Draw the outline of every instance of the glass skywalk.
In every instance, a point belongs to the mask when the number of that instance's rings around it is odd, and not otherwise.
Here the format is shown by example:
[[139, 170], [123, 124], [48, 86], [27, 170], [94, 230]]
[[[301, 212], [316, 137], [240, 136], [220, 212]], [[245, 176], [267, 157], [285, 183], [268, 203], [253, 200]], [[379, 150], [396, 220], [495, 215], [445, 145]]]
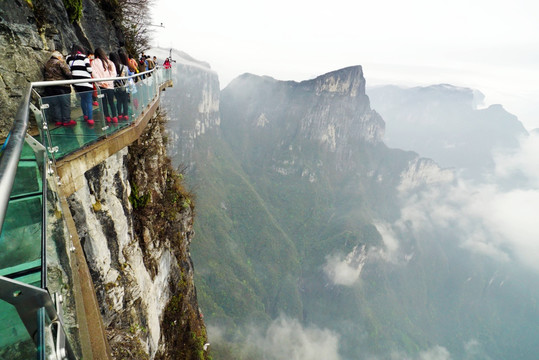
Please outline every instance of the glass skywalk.
[[[116, 91], [125, 91], [129, 94], [128, 117], [117, 122], [107, 122], [103, 112], [104, 98], [98, 94], [98, 105], [93, 107], [95, 124], [89, 125], [82, 116], [78, 99], [75, 93], [65, 95], [71, 104], [71, 116], [78, 124], [69, 126], [58, 126], [52, 121], [49, 102], [34, 91], [34, 101], [30, 104], [29, 97], [23, 105], [31, 108], [35, 119], [35, 127], [31, 127], [30, 134], [21, 150], [11, 191], [0, 234], [0, 325], [0, 359], [72, 359], [80, 357], [80, 349], [71, 349], [69, 338], [64, 331], [60, 313], [66, 310], [58, 294], [58, 289], [70, 285], [58, 283], [59, 277], [47, 273], [47, 265], [60, 263], [70, 243], [70, 235], [61, 212], [60, 197], [54, 165], [56, 161], [99, 141], [105, 141], [110, 136], [134, 124], [147, 110], [150, 103], [159, 96], [159, 87], [170, 79], [171, 70], [158, 69], [152, 75], [136, 82], [128, 81], [127, 85]], [[1, 163], [9, 160], [0, 153], [0, 169], [7, 168]], [[9, 175], [0, 173], [0, 186]], [[34, 88], [48, 85], [44, 82], [32, 84]], [[28, 111], [23, 119], [15, 119], [28, 122]], [[66, 339], [66, 345], [58, 339]]]

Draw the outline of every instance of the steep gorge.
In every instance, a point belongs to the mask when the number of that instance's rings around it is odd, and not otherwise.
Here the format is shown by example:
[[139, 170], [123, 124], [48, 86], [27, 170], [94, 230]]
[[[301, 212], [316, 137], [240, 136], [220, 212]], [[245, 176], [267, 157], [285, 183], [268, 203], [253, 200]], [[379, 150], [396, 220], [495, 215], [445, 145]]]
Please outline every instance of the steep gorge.
[[[282, 81], [246, 73], [232, 81], [220, 94], [209, 94], [219, 100], [219, 121], [196, 136], [185, 137], [178, 129], [192, 128], [199, 109], [182, 106], [183, 121], [168, 127], [170, 135], [194, 149], [189, 159], [191, 177], [197, 184], [197, 241], [193, 246], [193, 258], [198, 267], [195, 276], [214, 354], [222, 359], [282, 358], [286, 351], [309, 358], [361, 359], [396, 358], [422, 358], [432, 353], [449, 354], [457, 358], [509, 357], [518, 352], [528, 359], [534, 346], [530, 332], [538, 312], [530, 318], [505, 309], [516, 294], [522, 294], [522, 308], [530, 309], [536, 296], [528, 293], [520, 283], [497, 280], [517, 277], [532, 286], [538, 282], [518, 264], [500, 262], [470, 251], [463, 244], [471, 237], [444, 204], [437, 207], [432, 195], [445, 194], [451, 206], [456, 206], [452, 195], [461, 185], [456, 171], [441, 168], [432, 160], [419, 157], [415, 152], [388, 148], [383, 141], [385, 121], [370, 106], [361, 67], [357, 66], [331, 72], [303, 82]], [[180, 84], [175, 90], [173, 102], [194, 96]], [[184, 83], [195, 82], [194, 77], [180, 67], [177, 76]], [[431, 220], [447, 214], [446, 226], [432, 226]], [[435, 100], [444, 104], [450, 100], [440, 96]], [[199, 81], [209, 72], [197, 71]], [[503, 342], [508, 338], [519, 338], [518, 342]], [[187, 161], [174, 158], [176, 164]]]

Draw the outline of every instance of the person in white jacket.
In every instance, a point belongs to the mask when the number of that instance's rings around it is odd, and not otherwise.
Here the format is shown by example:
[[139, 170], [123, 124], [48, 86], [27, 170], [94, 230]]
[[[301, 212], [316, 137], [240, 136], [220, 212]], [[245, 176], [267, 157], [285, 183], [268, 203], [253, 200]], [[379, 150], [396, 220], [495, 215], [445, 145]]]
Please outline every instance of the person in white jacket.
[[[94, 78], [98, 79], [103, 78], [113, 78], [117, 76], [116, 69], [113, 63], [107, 57], [103, 49], [99, 48], [94, 50], [95, 58], [91, 64]], [[114, 102], [114, 87], [113, 80], [107, 81], [97, 82], [97, 86], [104, 95], [103, 110], [106, 121], [116, 123], [118, 122], [117, 113], [117, 109]]]

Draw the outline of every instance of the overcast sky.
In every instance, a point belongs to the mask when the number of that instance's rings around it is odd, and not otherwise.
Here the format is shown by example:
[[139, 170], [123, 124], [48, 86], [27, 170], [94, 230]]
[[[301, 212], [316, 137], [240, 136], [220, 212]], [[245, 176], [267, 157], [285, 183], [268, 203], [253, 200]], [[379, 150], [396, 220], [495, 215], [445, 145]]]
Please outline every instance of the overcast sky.
[[292, 0], [253, 1], [241, 0], [199, 0], [195, 1], [155, 0], [152, 16], [152, 24], [164, 24], [165, 28], [154, 27], [154, 45], [181, 50], [200, 60], [208, 62], [219, 75], [222, 88], [235, 77], [246, 72], [262, 75], [268, 75], [280, 80], [306, 80], [333, 70], [353, 65], [362, 65], [368, 86], [383, 84], [410, 86], [446, 83], [478, 89], [486, 95], [486, 104], [501, 103], [510, 112], [517, 115], [527, 129], [539, 128], [539, 11], [539, 3], [535, 0], [410, 0], [406, 1], [388, 0], [357, 1], [347, 0], [318, 1]]

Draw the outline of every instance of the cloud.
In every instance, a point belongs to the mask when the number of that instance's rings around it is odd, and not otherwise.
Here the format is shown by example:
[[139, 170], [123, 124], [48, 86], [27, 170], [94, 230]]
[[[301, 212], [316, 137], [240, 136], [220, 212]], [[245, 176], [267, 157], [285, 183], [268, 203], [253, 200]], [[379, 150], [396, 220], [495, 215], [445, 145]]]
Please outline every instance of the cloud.
[[351, 286], [359, 280], [361, 272], [367, 258], [367, 253], [365, 249], [365, 244], [360, 249], [357, 245], [347, 256], [339, 255], [331, 255], [326, 257], [326, 263], [324, 266], [324, 270], [329, 279], [335, 284], [338, 285]]
[[[397, 360], [450, 360], [451, 358], [450, 352], [446, 348], [439, 345], [437, 345], [428, 349], [421, 351], [415, 356], [411, 356], [404, 353], [400, 351], [393, 351], [389, 354], [384, 357], [384, 359]], [[378, 360], [378, 357], [370, 357], [369, 360]]]
[[445, 348], [440, 346], [436, 346], [432, 348], [425, 351], [420, 352], [419, 356], [419, 360], [447, 360], [451, 359], [449, 351]]
[[290, 319], [282, 316], [271, 323], [267, 330], [264, 337], [257, 336], [251, 340], [258, 344], [258, 347], [262, 349], [267, 360], [279, 360], [283, 359], [298, 360], [340, 360], [340, 356], [338, 352], [338, 347], [339, 339], [337, 334], [327, 329], [321, 329], [314, 327], [304, 327], [295, 319]]
[[[539, 136], [533, 135], [521, 141], [520, 151], [511, 153], [497, 153], [496, 158], [496, 171], [487, 183], [478, 184], [461, 179], [439, 186], [431, 186], [419, 193], [407, 194], [406, 203], [401, 212], [401, 217], [393, 226], [401, 231], [410, 230], [417, 234], [451, 233], [462, 248], [505, 262], [515, 260], [539, 271], [539, 228], [536, 223], [539, 210]], [[520, 184], [525, 184], [524, 188], [513, 183], [516, 176]]]
[[[282, 315], [276, 319], [264, 330], [258, 327], [252, 326], [243, 332], [250, 334], [234, 347], [234, 353], [240, 358], [262, 358], [266, 360], [341, 360], [339, 353], [339, 337], [337, 333], [327, 329], [323, 329], [313, 326], [304, 326], [297, 320]], [[216, 344], [226, 342], [223, 328], [210, 325], [207, 328], [210, 342]]]
[[539, 134], [533, 133], [530, 136], [520, 139], [520, 146], [519, 151], [510, 153], [498, 152], [494, 153], [495, 166], [495, 175], [500, 179], [505, 179], [517, 176], [522, 177], [526, 186], [537, 189], [539, 187], [539, 166], [536, 165], [539, 163]]

